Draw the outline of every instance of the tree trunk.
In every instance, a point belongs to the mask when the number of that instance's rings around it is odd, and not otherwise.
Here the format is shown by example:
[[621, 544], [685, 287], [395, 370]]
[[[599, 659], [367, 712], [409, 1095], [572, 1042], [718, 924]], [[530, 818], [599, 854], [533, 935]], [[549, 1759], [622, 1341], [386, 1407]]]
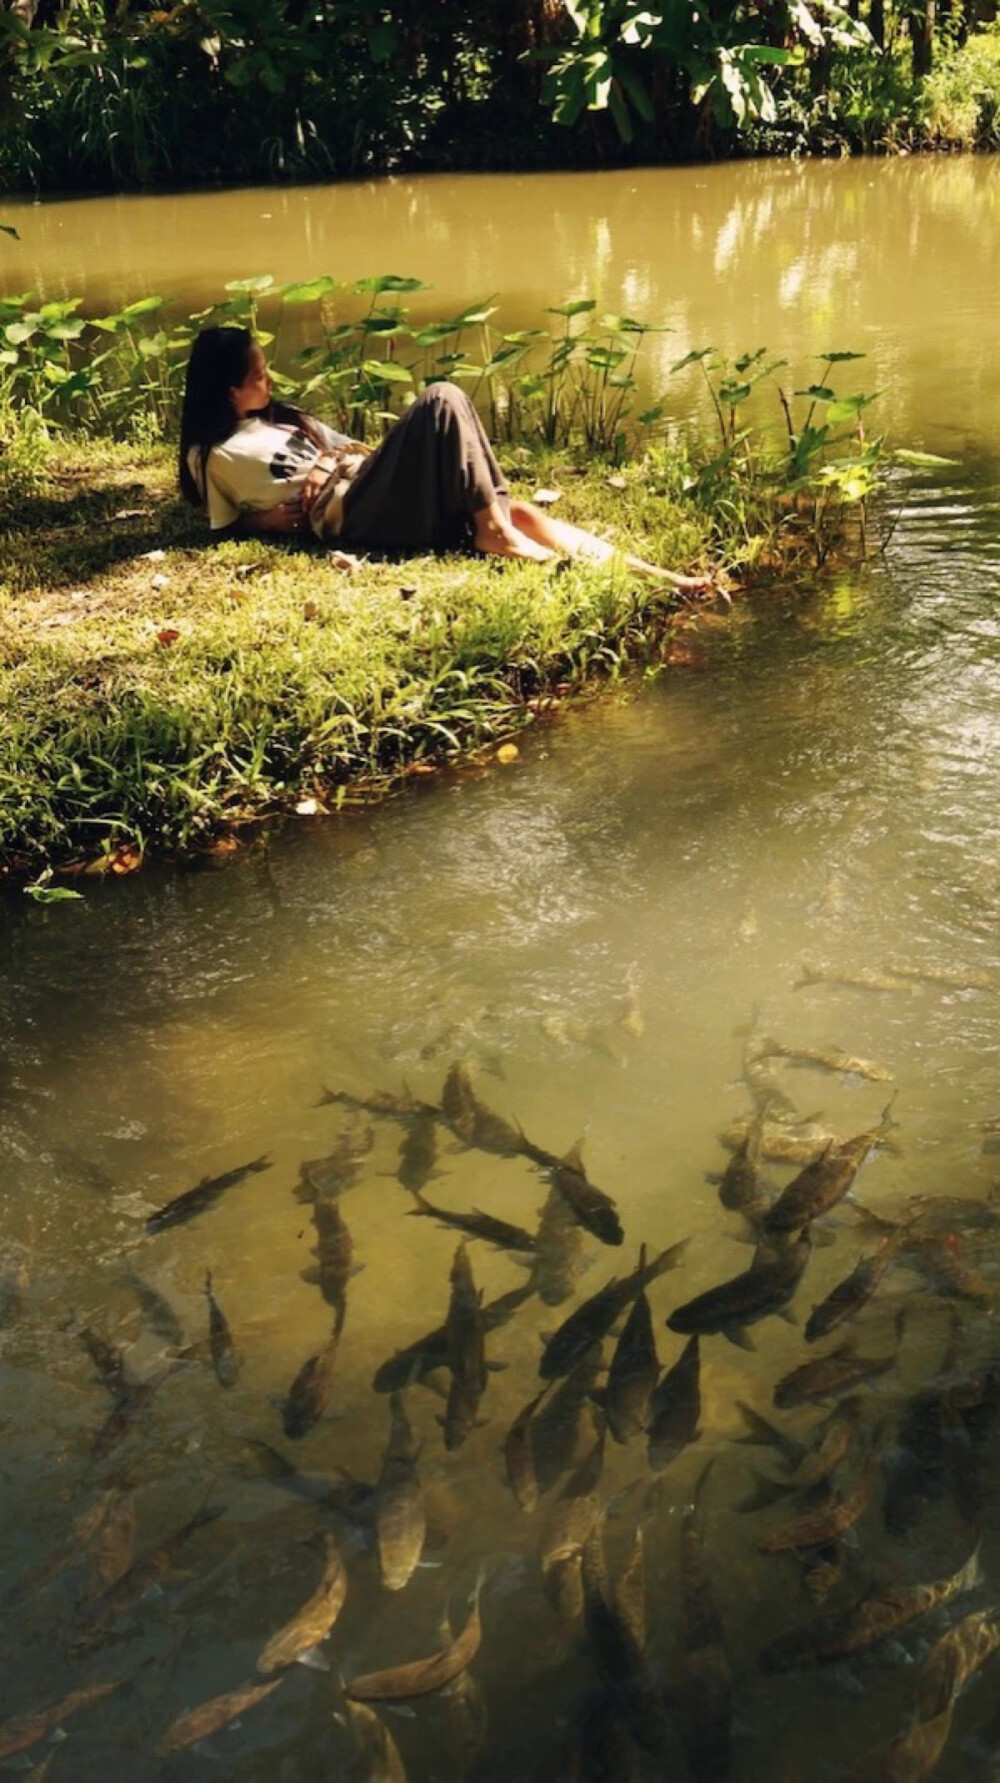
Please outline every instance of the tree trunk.
[[910, 15], [910, 29], [913, 47], [913, 69], [915, 78], [922, 79], [930, 74], [933, 64], [934, 35], [936, 0], [923, 0], [921, 4]]
[[885, 13], [884, 0], [871, 0], [868, 19], [868, 28], [876, 45], [881, 51], [885, 46]]

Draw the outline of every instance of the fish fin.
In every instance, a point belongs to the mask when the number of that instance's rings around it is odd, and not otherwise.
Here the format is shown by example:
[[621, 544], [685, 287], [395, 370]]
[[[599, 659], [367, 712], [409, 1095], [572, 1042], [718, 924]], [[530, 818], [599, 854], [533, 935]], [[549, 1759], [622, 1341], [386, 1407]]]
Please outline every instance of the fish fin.
[[379, 1705], [380, 1710], [405, 1720], [416, 1720], [416, 1711], [409, 1705], [399, 1702], [383, 1700]]
[[320, 1271], [318, 1266], [312, 1266], [300, 1272], [300, 1279], [310, 1285], [319, 1285], [320, 1279]]
[[331, 1670], [330, 1662], [317, 1645], [306, 1650], [297, 1656], [295, 1663], [316, 1671], [327, 1672]]
[[206, 1361], [211, 1359], [210, 1342], [206, 1339], [196, 1341], [173, 1353], [175, 1360], [184, 1361]]
[[416, 1568], [426, 1570], [437, 1570], [442, 1568], [444, 1564], [443, 1561], [423, 1559], [416, 1561]]
[[729, 1325], [723, 1328], [722, 1333], [733, 1345], [748, 1351], [755, 1351], [756, 1345], [744, 1326], [734, 1325]]
[[797, 1314], [790, 1307], [783, 1307], [778, 1310], [778, 1316], [793, 1327], [798, 1327], [800, 1320]]
[[740, 1500], [735, 1503], [733, 1508], [739, 1513], [747, 1513], [771, 1506], [795, 1489], [790, 1483], [776, 1481], [755, 1472], [754, 1477], [757, 1482], [755, 1489]]
[[500, 1373], [505, 1371], [509, 1365], [506, 1361], [494, 1360], [488, 1360], [485, 1365], [488, 1372], [493, 1373]]
[[353, 1279], [357, 1276], [364, 1272], [367, 1266], [365, 1263], [358, 1263], [353, 1266], [349, 1275], [349, 1279]]

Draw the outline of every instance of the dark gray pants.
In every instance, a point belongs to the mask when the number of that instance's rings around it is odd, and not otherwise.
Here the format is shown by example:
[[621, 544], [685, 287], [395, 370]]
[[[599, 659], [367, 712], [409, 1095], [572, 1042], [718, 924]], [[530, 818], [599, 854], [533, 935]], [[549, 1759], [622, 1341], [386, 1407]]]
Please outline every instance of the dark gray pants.
[[391, 430], [385, 440], [365, 462], [345, 495], [343, 523], [336, 544], [388, 551], [461, 549], [472, 541], [472, 515], [499, 498], [506, 507], [509, 491], [476, 410], [464, 392], [449, 382], [430, 384]]

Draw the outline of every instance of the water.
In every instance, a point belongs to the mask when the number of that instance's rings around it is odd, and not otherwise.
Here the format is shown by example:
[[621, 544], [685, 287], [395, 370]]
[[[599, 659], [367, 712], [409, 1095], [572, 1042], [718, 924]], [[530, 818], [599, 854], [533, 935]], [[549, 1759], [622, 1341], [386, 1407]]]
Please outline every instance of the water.
[[[442, 1441], [443, 1399], [421, 1384], [408, 1390], [430, 1530], [423, 1566], [401, 1593], [383, 1591], [364, 1532], [270, 1479], [265, 1442], [308, 1475], [377, 1480], [389, 1429], [389, 1402], [370, 1388], [378, 1364], [444, 1319], [456, 1235], [414, 1217], [395, 1175], [404, 1127], [320, 1099], [324, 1086], [364, 1097], [379, 1087], [437, 1102], [450, 1064], [464, 1059], [481, 1098], [554, 1154], [581, 1139], [588, 1174], [617, 1201], [627, 1235], [621, 1250], [585, 1238], [578, 1299], [662, 1246], [690, 1239], [684, 1263], [649, 1288], [660, 1363], [673, 1365], [684, 1344], [663, 1322], [680, 1302], [747, 1267], [752, 1254], [705, 1174], [725, 1166], [720, 1130], [753, 1109], [742, 1067], [748, 1027], [797, 1047], [842, 1048], [892, 1072], [892, 1084], [774, 1066], [797, 1111], [843, 1137], [874, 1126], [894, 1089], [892, 1144], [864, 1165], [857, 1195], [881, 1216], [898, 1216], [913, 1193], [987, 1197], [1000, 1172], [979, 1124], [999, 1114], [997, 957], [998, 826], [993, 767], [1000, 716], [994, 406], [959, 380], [928, 431], [975, 444], [952, 469], [899, 475], [892, 548], [869, 572], [691, 624], [677, 641], [672, 669], [648, 687], [616, 690], [525, 740], [517, 763], [471, 766], [339, 825], [301, 823], [235, 872], [150, 873], [47, 910], [7, 902], [0, 955], [5, 1284], [0, 1389], [4, 1441], [0, 1579], [7, 1594], [57, 1550], [78, 1517], [110, 1485], [132, 1493], [138, 1553], [157, 1546], [207, 1501], [225, 1511], [180, 1548], [153, 1591], [86, 1651], [79, 1650], [93, 1563], [85, 1554], [6, 1613], [1, 1716], [56, 1700], [81, 1683], [120, 1679], [116, 1693], [68, 1720], [48, 1773], [55, 1779], [219, 1776], [284, 1783], [347, 1772], [353, 1748], [334, 1712], [343, 1678], [434, 1651], [446, 1607], [457, 1630], [482, 1567], [483, 1645], [471, 1671], [487, 1703], [488, 1751], [463, 1763], [449, 1742], [449, 1699], [427, 1698], [388, 1720], [412, 1779], [552, 1777], [598, 1675], [541, 1590], [538, 1554], [565, 1471], [530, 1515], [518, 1509], [503, 1475], [502, 1436], [536, 1390], [540, 1341], [570, 1309], [530, 1301], [487, 1341], [491, 1372], [477, 1428], [454, 1453]], [[736, 1685], [731, 1773], [741, 1783], [832, 1776], [897, 1727], [915, 1698], [915, 1663], [947, 1623], [922, 1619], [867, 1661], [783, 1676], [761, 1670], [761, 1648], [814, 1615], [796, 1559], [757, 1551], [786, 1508], [741, 1515], [734, 1507], [779, 1457], [738, 1445], [741, 1399], [773, 1417], [773, 1384], [808, 1354], [801, 1331], [773, 1316], [752, 1327], [755, 1351], [703, 1338], [701, 1438], [670, 1465], [647, 1512], [649, 1651], [657, 1676], [678, 1687], [680, 1521], [709, 1458], [697, 1515]], [[892, 1355], [899, 1307], [909, 1308], [897, 1366], [863, 1388], [862, 1446], [837, 1477], [842, 1489], [895, 1443], [906, 1400], [952, 1358], [970, 1380], [991, 1356], [1000, 1243], [946, 1224], [953, 1259], [983, 1272], [991, 1305], [942, 1297], [900, 1261], [857, 1321], [815, 1348], [824, 1354], [855, 1329], [863, 1355]], [[981, 1458], [980, 1505], [944, 1490], [904, 1536], [886, 1533], [879, 1471], [828, 1608], [849, 1602], [873, 1580], [933, 1581], [955, 1573], [981, 1537], [986, 1586], [952, 1605], [952, 1618], [992, 1601], [998, 1570], [995, 1431], [961, 1456], [961, 1485]], [[298, 1442], [282, 1435], [282, 1406], [295, 1375], [330, 1333], [332, 1311], [310, 1282], [311, 1209], [294, 1195], [303, 1161], [327, 1158], [346, 1134], [361, 1152], [357, 1181], [341, 1197], [355, 1264], [326, 1417]], [[347, 1602], [326, 1647], [329, 1672], [294, 1665], [273, 1695], [200, 1747], [160, 1760], [152, 1751], [177, 1713], [251, 1680], [263, 1644], [316, 1587], [322, 1529], [336, 1529], [348, 1569]], [[441, 1126], [432, 1200], [533, 1226], [548, 1184], [530, 1162], [465, 1149]], [[135, 1380], [164, 1378], [120, 1445], [103, 1460], [92, 1449], [112, 1403], [77, 1335], [84, 1324], [121, 1348]], [[640, 1500], [617, 1492], [649, 1477], [640, 1438], [608, 1447], [600, 1490], [612, 1571], [626, 1559]], [[846, 1207], [831, 1219], [793, 1304], [803, 1318], [876, 1242]], [[994, 1774], [973, 1738], [992, 1715], [994, 1669], [961, 1700], [938, 1776], [966, 1782]], [[267, 1153], [272, 1161], [191, 1222], [147, 1237], [144, 1218], [187, 1187]], [[224, 1391], [204, 1359], [207, 1268], [243, 1359], [238, 1385]], [[525, 1280], [517, 1260], [474, 1243], [469, 1254], [487, 1302]], [[885, 991], [804, 979], [804, 965], [847, 976], [902, 967], [929, 973]], [[924, 412], [929, 387], [907, 365], [898, 408]], [[133, 1277], [163, 1295], [177, 1324], [142, 1311]], [[780, 1420], [798, 1437], [817, 1426], [823, 1407]], [[575, 1453], [587, 1452], [595, 1414], [583, 1408]]]

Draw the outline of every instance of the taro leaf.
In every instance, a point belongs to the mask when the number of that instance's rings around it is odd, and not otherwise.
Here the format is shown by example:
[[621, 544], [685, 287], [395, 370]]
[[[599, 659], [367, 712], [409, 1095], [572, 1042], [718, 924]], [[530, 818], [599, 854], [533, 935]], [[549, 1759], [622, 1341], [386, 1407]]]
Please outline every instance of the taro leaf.
[[804, 389], [794, 391], [793, 395], [800, 397], [808, 397], [816, 401], [832, 402], [836, 400], [836, 393], [830, 386], [814, 384]]
[[751, 393], [752, 386], [745, 382], [727, 379], [720, 384], [718, 393], [720, 401], [730, 406], [734, 406], [747, 399]]
[[828, 421], [833, 424], [852, 418], [876, 400], [877, 393], [866, 395], [860, 394], [843, 398], [831, 403], [827, 411]]
[[902, 448], [897, 448], [889, 455], [897, 462], [916, 468], [930, 468], [952, 466], [957, 465], [960, 461], [928, 452]]
[[596, 300], [582, 300], [569, 301], [559, 306], [550, 306], [546, 312], [569, 319], [581, 314], [592, 312], [597, 308]]
[[[147, 296], [128, 305], [120, 312], [121, 320], [126, 321], [131, 321], [142, 315], [149, 314], [163, 306], [164, 299], [160, 296]], [[117, 318], [109, 318], [110, 321]]]
[[359, 279], [349, 287], [355, 294], [372, 293], [380, 293], [389, 291], [402, 293], [430, 289], [427, 283], [419, 279], [388, 274]]
[[830, 364], [843, 363], [864, 358], [866, 354], [846, 351], [830, 352], [815, 356]]
[[289, 284], [281, 288], [280, 294], [285, 302], [294, 305], [303, 304], [320, 300], [338, 288], [337, 281], [328, 275], [323, 275], [314, 279]]
[[13, 226], [0, 223], [0, 231], [16, 240], [20, 239], [18, 230]]
[[274, 285], [273, 275], [263, 274], [246, 279], [227, 282], [224, 288], [227, 292], [242, 294], [257, 294], [270, 290]]
[[363, 373], [374, 381], [397, 383], [412, 383], [413, 379], [411, 371], [395, 361], [365, 360], [361, 368]]
[[694, 363], [701, 362], [715, 353], [716, 349], [712, 347], [707, 347], [702, 349], [692, 350], [682, 358], [672, 363], [669, 369], [673, 373], [685, 368]]

